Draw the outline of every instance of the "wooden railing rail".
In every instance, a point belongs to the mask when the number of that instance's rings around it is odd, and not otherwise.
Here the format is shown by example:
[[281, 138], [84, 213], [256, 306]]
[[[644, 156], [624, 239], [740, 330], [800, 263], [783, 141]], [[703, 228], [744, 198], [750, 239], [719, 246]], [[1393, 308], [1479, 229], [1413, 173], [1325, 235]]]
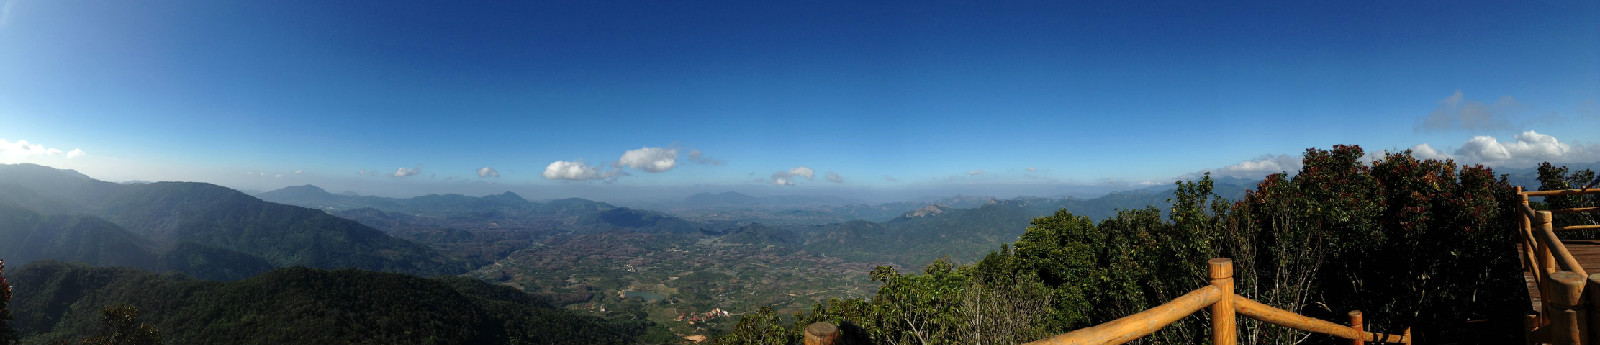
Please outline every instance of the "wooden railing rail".
[[1549, 210], [1536, 210], [1531, 207], [1529, 197], [1545, 196], [1600, 194], [1600, 189], [1593, 188], [1543, 191], [1525, 191], [1520, 187], [1516, 187], [1521, 202], [1517, 208], [1520, 214], [1518, 234], [1521, 238], [1523, 263], [1542, 299], [1538, 309], [1525, 320], [1528, 343], [1577, 344], [1589, 343], [1600, 344], [1600, 332], [1590, 332], [1600, 329], [1600, 316], [1591, 320], [1588, 315], [1600, 315], [1600, 303], [1589, 303], [1600, 298], [1600, 288], [1587, 288], [1591, 286], [1600, 287], [1600, 274], [1591, 275], [1581, 266], [1555, 232], [1560, 231], [1600, 229], [1600, 225], [1553, 226], [1553, 214], [1600, 212], [1600, 207], [1583, 207]]
[[1123, 344], [1140, 338], [1209, 306], [1214, 305], [1222, 296], [1220, 289], [1213, 286], [1205, 286], [1159, 306], [1106, 323], [1081, 329], [1029, 344]]
[[1560, 209], [1552, 210], [1548, 210], [1556, 214], [1577, 213], [1600, 212], [1600, 207], [1577, 207], [1575, 208]]
[[1600, 194], [1600, 188], [1587, 188], [1585, 189], [1548, 190], [1546, 191], [1528, 191], [1518, 192], [1527, 196], [1550, 196], [1573, 195]]
[[1351, 311], [1351, 325], [1342, 325], [1293, 313], [1257, 302], [1233, 293], [1233, 269], [1231, 259], [1217, 258], [1208, 261], [1211, 285], [1202, 287], [1160, 306], [1109, 322], [1030, 343], [1036, 345], [1079, 344], [1121, 344], [1138, 339], [1208, 306], [1212, 308], [1213, 345], [1237, 345], [1236, 314], [1274, 324], [1309, 332], [1332, 335], [1351, 340], [1353, 344], [1363, 344], [1367, 342], [1411, 344], [1410, 329], [1399, 335], [1364, 332], [1359, 311]]
[[1402, 335], [1368, 333], [1354, 327], [1360, 324], [1361, 313], [1357, 311], [1351, 311], [1352, 325], [1346, 326], [1323, 320], [1304, 316], [1242, 297], [1235, 297], [1240, 314], [1262, 321], [1281, 326], [1312, 332], [1337, 336], [1341, 338], [1369, 342], [1392, 343], [1410, 343], [1410, 333], [1408, 328]]
[[[1525, 203], [1520, 207], [1524, 216], [1533, 219], [1538, 219], [1537, 212], [1546, 212], [1554, 214], [1600, 213], [1600, 207], [1578, 207], [1562, 209], [1555, 209], [1540, 211], [1533, 210], [1529, 204]], [[1560, 226], [1551, 228], [1554, 231], [1596, 230], [1600, 230], [1600, 225], [1570, 225], [1568, 226]], [[1600, 194], [1600, 189], [1589, 189], [1587, 193], [1571, 193], [1574, 194]]]

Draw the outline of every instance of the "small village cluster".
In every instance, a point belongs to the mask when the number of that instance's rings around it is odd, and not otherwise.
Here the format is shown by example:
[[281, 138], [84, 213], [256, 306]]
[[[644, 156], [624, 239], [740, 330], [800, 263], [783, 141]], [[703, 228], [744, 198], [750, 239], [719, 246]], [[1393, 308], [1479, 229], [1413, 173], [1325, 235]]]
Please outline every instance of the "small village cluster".
[[680, 322], [687, 321], [691, 326], [697, 322], [703, 322], [718, 317], [728, 317], [730, 314], [726, 311], [722, 310], [719, 308], [715, 308], [710, 311], [701, 313], [680, 313], [675, 320]]

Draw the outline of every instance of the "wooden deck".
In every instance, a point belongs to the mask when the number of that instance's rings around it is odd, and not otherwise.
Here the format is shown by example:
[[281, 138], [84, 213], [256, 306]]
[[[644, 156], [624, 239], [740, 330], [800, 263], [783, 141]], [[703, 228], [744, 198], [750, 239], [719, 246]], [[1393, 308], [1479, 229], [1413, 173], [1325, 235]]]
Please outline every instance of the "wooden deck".
[[[1600, 240], [1562, 240], [1563, 245], [1570, 251], [1574, 258], [1578, 260], [1579, 264], [1591, 273], [1600, 273], [1595, 269], [1600, 269]], [[1539, 289], [1536, 287], [1534, 279], [1531, 273], [1525, 270], [1524, 275], [1533, 310], [1541, 310], [1541, 298]]]

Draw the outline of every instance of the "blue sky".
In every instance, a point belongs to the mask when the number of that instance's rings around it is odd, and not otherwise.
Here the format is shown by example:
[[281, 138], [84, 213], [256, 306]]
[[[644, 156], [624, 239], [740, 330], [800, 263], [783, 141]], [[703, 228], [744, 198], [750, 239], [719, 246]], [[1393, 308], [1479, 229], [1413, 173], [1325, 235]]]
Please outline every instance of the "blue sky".
[[204, 1], [109, 2], [8, 0], [0, 14], [0, 140], [0, 160], [72, 168], [106, 180], [192, 180], [262, 191], [300, 183], [381, 195], [526, 189], [542, 196], [608, 195], [676, 188], [738, 188], [779, 193], [825, 190], [877, 192], [946, 186], [1137, 185], [1166, 182], [1202, 171], [1249, 176], [1293, 169], [1304, 148], [1357, 143], [1370, 151], [1414, 149], [1464, 162], [1521, 167], [1540, 161], [1594, 162], [1600, 153], [1600, 3], [1575, 1], [1522, 4], [1457, 2], [1215, 3], [898, 2], [592, 2], [465, 5], [444, 2]]

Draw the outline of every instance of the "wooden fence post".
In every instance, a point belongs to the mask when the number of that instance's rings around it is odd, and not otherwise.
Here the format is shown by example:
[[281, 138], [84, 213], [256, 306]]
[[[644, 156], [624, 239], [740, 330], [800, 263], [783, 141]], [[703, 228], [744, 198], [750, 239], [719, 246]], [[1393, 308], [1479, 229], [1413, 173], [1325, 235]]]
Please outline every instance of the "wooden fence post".
[[1547, 337], [1539, 335], [1548, 333], [1547, 329], [1542, 327], [1540, 316], [1540, 311], [1530, 310], [1524, 316], [1524, 324], [1525, 344], [1530, 345], [1547, 343]]
[[[1542, 258], [1539, 254], [1539, 241], [1533, 236], [1531, 219], [1523, 212], [1519, 209], [1517, 213], [1517, 217], [1519, 226], [1518, 231], [1523, 238], [1524, 246], [1523, 250], [1525, 257], [1531, 262], [1524, 262], [1525, 270], [1533, 272], [1535, 281], [1542, 281], [1543, 277], [1541, 268]], [[1529, 205], [1529, 196], [1522, 194], [1522, 187], [1516, 187], [1522, 207], [1532, 208]]]
[[[1589, 275], [1589, 279], [1584, 286], [1584, 300], [1587, 319], [1587, 323], [1584, 323], [1586, 334], [1590, 337], [1600, 337], [1600, 332], [1596, 332], [1600, 327], [1600, 312], [1600, 304], [1594, 301], [1600, 298], [1600, 279], [1600, 273], [1595, 273], [1595, 275]], [[1584, 342], [1591, 343], [1600, 343], [1600, 339], [1584, 339]]]
[[1571, 271], [1560, 271], [1550, 274], [1552, 295], [1544, 297], [1549, 306], [1551, 325], [1550, 341], [1556, 345], [1575, 344], [1583, 344], [1585, 340], [1586, 328], [1584, 313], [1580, 304], [1585, 278]]
[[805, 331], [804, 340], [804, 345], [833, 345], [839, 336], [839, 330], [835, 325], [825, 322], [815, 322], [806, 327]]
[[1356, 331], [1357, 337], [1351, 341], [1353, 345], [1364, 345], [1365, 335], [1363, 324], [1363, 319], [1361, 311], [1357, 310], [1354, 310], [1348, 313], [1350, 320], [1351, 328]]
[[[1545, 270], [1547, 276], [1552, 273], [1561, 270], [1557, 264], [1554, 255], [1554, 250], [1550, 247], [1554, 245], [1559, 245], [1559, 243], [1547, 243], [1535, 240], [1543, 245], [1540, 246], [1540, 258], [1542, 266]], [[1552, 228], [1552, 222], [1551, 213], [1547, 211], [1536, 211], [1537, 219], [1533, 221], [1533, 227], [1530, 227], [1530, 231], [1541, 232]], [[1536, 239], [1542, 235], [1534, 235]], [[1533, 230], [1535, 226], [1540, 230]]]
[[1233, 266], [1230, 258], [1213, 258], [1208, 261], [1209, 275], [1212, 285], [1218, 288], [1221, 292], [1219, 300], [1211, 306], [1213, 330], [1213, 345], [1236, 345], [1237, 337], [1234, 294]]
[[[1539, 236], [1534, 236], [1534, 242], [1538, 244], [1537, 257], [1541, 274], [1536, 275], [1537, 286], [1541, 293], [1541, 315], [1542, 323], [1546, 325], [1550, 324], [1558, 309], [1551, 306], [1549, 297], [1543, 296], [1558, 295], [1557, 288], [1548, 283], [1552, 281], [1551, 274], [1561, 271], [1555, 262], [1551, 246], [1557, 244], [1551, 244], [1539, 239]], [[1543, 231], [1535, 229], [1543, 229], [1550, 226], [1548, 219], [1543, 217], [1548, 212], [1535, 212], [1535, 219], [1530, 219], [1529, 233], [1537, 233]], [[1555, 337], [1554, 333], [1549, 333], [1551, 337]]]

